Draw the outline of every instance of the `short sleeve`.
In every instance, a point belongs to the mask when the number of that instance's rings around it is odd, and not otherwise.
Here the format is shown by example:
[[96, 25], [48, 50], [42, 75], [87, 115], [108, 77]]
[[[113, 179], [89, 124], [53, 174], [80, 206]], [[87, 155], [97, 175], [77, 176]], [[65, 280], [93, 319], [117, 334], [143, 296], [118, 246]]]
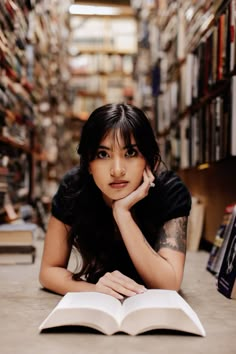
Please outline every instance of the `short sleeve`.
[[77, 175], [78, 177], [78, 168], [74, 168], [67, 173], [62, 179], [59, 186], [57, 191], [52, 200], [51, 213], [54, 217], [61, 221], [65, 224], [72, 225], [74, 219], [75, 195], [78, 190]]
[[158, 179], [162, 203], [163, 219], [164, 222], [176, 218], [189, 215], [191, 208], [191, 196], [187, 188], [179, 176], [172, 171], [164, 171], [159, 175]]

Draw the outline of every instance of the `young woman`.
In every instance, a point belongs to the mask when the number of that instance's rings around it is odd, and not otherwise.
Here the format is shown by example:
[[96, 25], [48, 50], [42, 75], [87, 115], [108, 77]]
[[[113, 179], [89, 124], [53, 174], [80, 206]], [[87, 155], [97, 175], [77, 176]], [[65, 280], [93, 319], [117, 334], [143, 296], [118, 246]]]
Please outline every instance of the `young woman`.
[[[143, 292], [147, 288], [180, 289], [185, 261], [187, 219], [191, 206], [190, 194], [178, 176], [167, 170], [160, 172], [161, 159], [158, 146], [151, 126], [145, 114], [137, 107], [125, 104], [108, 104], [95, 110], [83, 127], [78, 153], [80, 157], [80, 165], [74, 168], [65, 175], [52, 202], [52, 215], [50, 219], [46, 236], [40, 274], [40, 282], [47, 289], [62, 294], [71, 291], [96, 291], [109, 294], [119, 299]], [[67, 267], [72, 248], [78, 250], [82, 261], [82, 266], [75, 272], [68, 271]]]

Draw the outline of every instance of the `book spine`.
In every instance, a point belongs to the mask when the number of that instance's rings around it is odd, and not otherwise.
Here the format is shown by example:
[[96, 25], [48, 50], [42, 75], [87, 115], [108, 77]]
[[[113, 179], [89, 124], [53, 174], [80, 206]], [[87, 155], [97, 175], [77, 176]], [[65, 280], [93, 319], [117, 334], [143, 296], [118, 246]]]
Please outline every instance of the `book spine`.
[[222, 105], [222, 97], [216, 97], [215, 108], [215, 159], [216, 161], [220, 160], [220, 155], [221, 157], [220, 151], [221, 147], [220, 143], [221, 139], [220, 140], [221, 124]]
[[235, 66], [235, 10], [236, 12], [235, 4], [235, 0], [232, 0], [230, 4], [230, 71], [233, 71]]
[[220, 292], [227, 297], [230, 298], [232, 297], [232, 292], [235, 285], [236, 277], [236, 213], [235, 213], [232, 221], [232, 225], [228, 238], [227, 246], [224, 255], [218, 277], [218, 288], [219, 292]]
[[222, 80], [223, 78], [224, 58], [224, 40], [225, 22], [225, 14], [222, 14], [219, 19], [218, 30], [218, 55], [217, 74], [217, 78], [218, 80]]
[[218, 256], [216, 261], [215, 268], [215, 272], [217, 277], [217, 279], [223, 262], [226, 250], [229, 240], [232, 228], [233, 228], [236, 220], [236, 205], [235, 205], [231, 216], [230, 221], [227, 225], [226, 229], [225, 230], [224, 239], [221, 247], [220, 248]]
[[14, 245], [10, 246], [1, 245], [0, 248], [0, 264], [21, 264], [25, 263], [32, 264], [35, 262], [36, 254], [36, 248], [33, 246], [26, 246], [22, 245], [18, 246]]
[[236, 128], [236, 76], [234, 76], [232, 77], [231, 88], [231, 119], [230, 129], [231, 133], [230, 140], [231, 141], [230, 152], [232, 156], [236, 156], [236, 140], [235, 136]]
[[216, 233], [215, 239], [211, 250], [207, 265], [207, 267], [206, 267], [208, 271], [215, 275], [216, 273], [216, 266], [217, 264], [221, 246], [222, 246], [225, 235], [225, 231], [227, 226], [230, 222], [232, 215], [234, 204], [230, 204], [232, 205], [228, 205], [225, 209], [223, 218], [221, 223]]

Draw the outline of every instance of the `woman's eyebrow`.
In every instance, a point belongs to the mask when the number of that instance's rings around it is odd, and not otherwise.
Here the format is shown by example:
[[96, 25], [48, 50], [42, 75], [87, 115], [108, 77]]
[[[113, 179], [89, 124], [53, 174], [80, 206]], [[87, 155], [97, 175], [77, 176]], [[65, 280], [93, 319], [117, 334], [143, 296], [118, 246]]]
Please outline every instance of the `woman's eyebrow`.
[[137, 147], [137, 144], [135, 143], [133, 144], [129, 144], [123, 147], [123, 149], [131, 148], [136, 147]]
[[[137, 144], [135, 143], [133, 144], [129, 144], [121, 148], [124, 150], [130, 148], [137, 147]], [[99, 144], [98, 149], [111, 150], [113, 149], [109, 147], [104, 145], [100, 145]]]
[[99, 149], [111, 150], [112, 149], [108, 147], [103, 145], [99, 145], [98, 148]]

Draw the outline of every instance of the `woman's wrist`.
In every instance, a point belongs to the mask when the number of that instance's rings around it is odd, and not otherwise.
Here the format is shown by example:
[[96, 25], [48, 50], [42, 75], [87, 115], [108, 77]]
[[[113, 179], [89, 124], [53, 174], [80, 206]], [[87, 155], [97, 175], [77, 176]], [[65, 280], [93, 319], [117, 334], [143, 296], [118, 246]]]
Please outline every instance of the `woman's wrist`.
[[127, 221], [132, 218], [132, 215], [130, 210], [128, 210], [121, 208], [114, 208], [113, 211], [113, 215], [116, 222], [118, 226], [120, 222], [121, 223], [122, 223]]

